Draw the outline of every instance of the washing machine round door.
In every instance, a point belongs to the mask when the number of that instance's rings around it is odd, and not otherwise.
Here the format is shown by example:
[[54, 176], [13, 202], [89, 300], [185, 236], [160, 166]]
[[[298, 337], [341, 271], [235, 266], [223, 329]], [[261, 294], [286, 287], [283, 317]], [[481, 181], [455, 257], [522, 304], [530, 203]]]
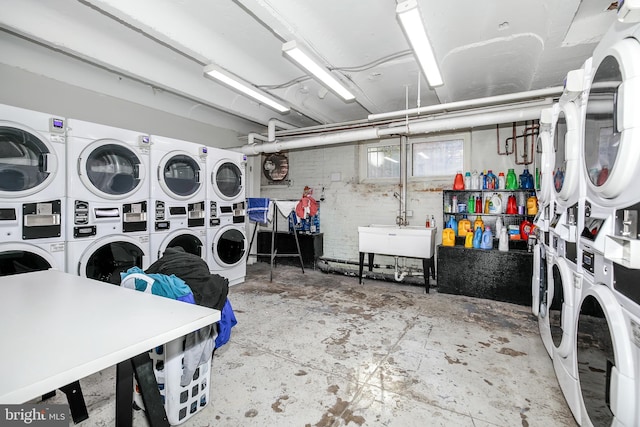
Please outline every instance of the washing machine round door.
[[224, 200], [231, 201], [241, 195], [243, 190], [243, 173], [240, 167], [232, 161], [220, 161], [215, 166], [211, 176], [213, 188], [218, 196]]
[[589, 191], [604, 199], [614, 199], [626, 194], [622, 203], [636, 203], [639, 199], [637, 191], [638, 165], [640, 161], [640, 147], [637, 142], [640, 137], [640, 63], [640, 44], [635, 38], [626, 38], [611, 47], [596, 67], [592, 80], [587, 106], [584, 142], [584, 164]]
[[59, 268], [64, 266], [57, 266], [55, 261], [51, 255], [43, 249], [37, 246], [20, 244], [21, 243], [9, 243], [5, 244], [0, 244], [0, 276], [4, 276], [29, 272], [46, 270], [52, 268]]
[[[638, 420], [634, 419], [638, 398], [635, 388], [634, 373], [634, 360], [629, 322], [625, 320], [620, 304], [609, 288], [603, 284], [587, 285], [582, 299], [576, 328], [578, 342], [576, 354], [581, 395], [582, 419], [583, 425], [637, 425]], [[589, 418], [590, 424], [586, 422], [585, 417]]]
[[553, 164], [554, 158], [553, 133], [551, 129], [550, 129], [540, 131], [537, 144], [537, 150], [541, 151], [539, 158], [540, 188], [536, 193], [540, 207], [550, 202], [551, 198], [553, 183]]
[[197, 159], [185, 152], [172, 152], [165, 156], [161, 161], [158, 168], [158, 178], [160, 186], [168, 196], [178, 200], [185, 200], [190, 198], [196, 194], [201, 188], [201, 177], [202, 173], [200, 165]]
[[48, 140], [37, 132], [26, 127], [20, 128], [14, 123], [0, 121], [0, 198], [19, 198], [37, 193], [49, 185], [57, 172], [58, 159]]
[[236, 227], [232, 226], [223, 226], [214, 238], [211, 248], [216, 262], [219, 266], [225, 268], [237, 265], [244, 261], [245, 253], [247, 244], [246, 240], [246, 236], [244, 232]]
[[84, 185], [93, 193], [103, 198], [110, 199], [123, 199], [136, 193], [145, 183], [145, 170], [144, 165], [139, 155], [126, 144], [115, 140], [100, 140], [91, 144], [82, 151], [79, 161], [80, 177]]
[[79, 275], [90, 278], [114, 284], [120, 284], [120, 274], [135, 266], [142, 268], [145, 254], [143, 249], [135, 241], [122, 238], [122, 239], [116, 237], [99, 240], [88, 248], [83, 255], [79, 264]]
[[165, 250], [169, 248], [181, 247], [185, 252], [201, 257], [203, 256], [203, 250], [204, 244], [201, 238], [194, 233], [186, 230], [180, 230], [173, 233], [165, 238], [159, 250], [159, 257], [161, 257]]
[[580, 178], [579, 159], [580, 141], [578, 109], [573, 102], [568, 102], [560, 105], [557, 121], [553, 134], [554, 138], [553, 185], [557, 199], [567, 201], [576, 198]]
[[571, 271], [565, 259], [561, 257], [555, 257], [553, 262], [550, 267], [549, 281], [550, 279], [549, 289], [552, 289], [552, 298], [549, 309], [549, 319], [553, 343], [556, 350], [561, 357], [566, 357], [570, 354], [572, 347], [570, 338], [573, 331], [573, 304], [572, 300], [573, 278]]

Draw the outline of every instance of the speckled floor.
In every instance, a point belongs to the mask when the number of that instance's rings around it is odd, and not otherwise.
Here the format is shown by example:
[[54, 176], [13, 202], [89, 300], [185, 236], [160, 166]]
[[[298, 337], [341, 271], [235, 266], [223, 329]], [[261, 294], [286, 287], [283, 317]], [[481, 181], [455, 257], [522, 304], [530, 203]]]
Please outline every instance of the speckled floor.
[[[248, 267], [247, 282], [231, 287], [229, 296], [238, 320], [229, 343], [217, 351], [213, 359], [210, 404], [183, 425], [188, 426], [466, 426], [576, 426], [559, 388], [550, 360], [539, 337], [537, 324], [526, 307], [486, 300], [433, 293], [426, 295], [423, 287], [368, 280], [359, 286], [357, 278], [306, 270], [304, 276], [297, 267], [277, 266], [270, 284], [268, 264], [258, 263]], [[114, 425], [114, 367], [81, 381], [91, 417], [82, 426]], [[135, 412], [134, 425], [147, 426], [143, 413]]]

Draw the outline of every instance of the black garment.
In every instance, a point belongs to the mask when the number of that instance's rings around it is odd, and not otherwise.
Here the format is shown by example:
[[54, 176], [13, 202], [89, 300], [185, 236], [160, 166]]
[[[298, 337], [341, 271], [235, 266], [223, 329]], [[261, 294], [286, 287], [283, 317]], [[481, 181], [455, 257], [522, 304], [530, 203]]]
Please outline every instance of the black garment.
[[196, 304], [219, 310], [222, 310], [228, 294], [228, 279], [216, 274], [211, 274], [207, 264], [203, 259], [196, 255], [185, 252], [182, 247], [169, 247], [165, 251], [162, 257], [152, 264], [145, 272], [146, 274], [158, 273], [168, 275], [173, 274], [186, 282], [187, 285], [191, 288]]

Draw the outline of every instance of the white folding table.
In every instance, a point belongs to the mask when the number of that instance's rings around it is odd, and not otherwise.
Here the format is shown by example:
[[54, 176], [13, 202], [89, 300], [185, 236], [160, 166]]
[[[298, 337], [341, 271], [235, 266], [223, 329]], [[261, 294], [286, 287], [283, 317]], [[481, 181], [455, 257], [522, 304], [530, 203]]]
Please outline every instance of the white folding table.
[[48, 270], [0, 277], [0, 341], [4, 347], [0, 357], [0, 404], [23, 403], [70, 384], [110, 366], [118, 365], [116, 393], [116, 422], [120, 425], [131, 424], [132, 378], [134, 371], [137, 377], [143, 376], [143, 398], [151, 424], [168, 425], [147, 351], [153, 348], [220, 320], [220, 311], [136, 291], [54, 270]]

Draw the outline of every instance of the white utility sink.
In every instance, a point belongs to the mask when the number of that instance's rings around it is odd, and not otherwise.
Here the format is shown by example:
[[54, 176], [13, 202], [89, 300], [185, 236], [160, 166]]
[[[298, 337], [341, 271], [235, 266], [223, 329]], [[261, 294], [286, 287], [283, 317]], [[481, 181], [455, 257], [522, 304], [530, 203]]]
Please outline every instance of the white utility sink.
[[359, 252], [368, 253], [429, 259], [434, 255], [435, 245], [435, 240], [437, 229], [436, 227], [427, 228], [419, 226], [378, 225], [373, 224], [368, 226], [362, 226], [358, 227], [359, 240]]

